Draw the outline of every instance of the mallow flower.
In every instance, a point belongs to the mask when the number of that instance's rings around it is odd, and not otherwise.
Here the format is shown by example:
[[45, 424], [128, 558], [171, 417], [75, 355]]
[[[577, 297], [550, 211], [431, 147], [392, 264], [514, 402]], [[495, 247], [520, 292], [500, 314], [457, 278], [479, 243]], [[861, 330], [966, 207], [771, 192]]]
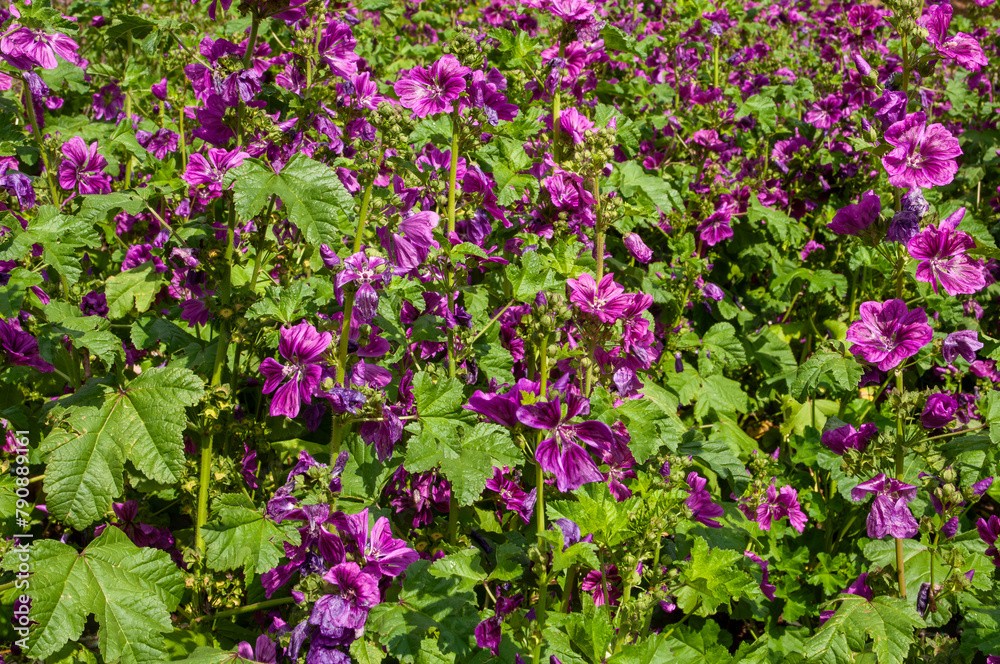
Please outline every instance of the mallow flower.
[[896, 367], [905, 359], [914, 355], [932, 340], [933, 332], [927, 321], [926, 313], [921, 307], [910, 311], [902, 300], [892, 299], [882, 303], [871, 301], [861, 304], [859, 310], [860, 319], [853, 322], [847, 331], [847, 341], [853, 343], [849, 351], [864, 362], [876, 365], [880, 371], [887, 371]]
[[918, 524], [907, 505], [916, 497], [918, 488], [893, 478], [888, 478], [882, 473], [860, 484], [851, 491], [851, 500], [862, 501], [869, 493], [876, 496], [867, 520], [867, 535], [873, 539], [881, 539], [889, 535], [901, 539], [912, 538], [918, 531]]
[[950, 364], [960, 356], [970, 363], [976, 361], [976, 351], [984, 347], [984, 344], [978, 340], [978, 333], [974, 330], [964, 330], [951, 333], [945, 338], [942, 349], [942, 355], [945, 361]]
[[66, 190], [77, 189], [80, 194], [106, 194], [111, 192], [111, 177], [103, 170], [108, 164], [107, 160], [97, 152], [98, 146], [96, 141], [88, 146], [81, 137], [75, 136], [62, 145], [62, 152], [65, 158], [61, 163], [58, 171], [60, 187]]
[[461, 94], [466, 88], [466, 77], [471, 73], [471, 69], [462, 65], [453, 55], [446, 55], [428, 68], [418, 66], [409, 71], [394, 84], [394, 89], [403, 106], [413, 111], [416, 116], [420, 118], [439, 113], [450, 113], [453, 109], [453, 102], [457, 101]]
[[977, 292], [986, 286], [986, 271], [982, 262], [969, 257], [966, 252], [975, 247], [975, 240], [968, 234], [956, 228], [966, 212], [964, 207], [954, 212], [937, 226], [929, 226], [911, 239], [907, 245], [907, 250], [913, 258], [919, 261], [915, 276], [917, 280], [931, 284], [936, 294], [940, 285], [949, 295], [970, 294]]
[[855, 204], [850, 204], [838, 210], [833, 219], [827, 226], [832, 231], [839, 234], [858, 236], [878, 221], [881, 210], [881, 199], [873, 190], [863, 193], [859, 202]]
[[270, 407], [270, 416], [277, 417], [282, 415], [292, 418], [298, 416], [302, 403], [309, 404], [314, 390], [321, 380], [322, 367], [319, 361], [331, 342], [333, 336], [328, 332], [319, 333], [311, 324], [304, 321], [292, 328], [284, 327], [280, 331], [279, 353], [288, 363], [283, 365], [272, 358], [267, 358], [260, 364], [260, 370], [266, 379], [262, 392], [268, 394], [277, 391]]
[[963, 154], [958, 141], [943, 125], [938, 123], [927, 125], [925, 112], [917, 112], [892, 125], [886, 130], [884, 140], [894, 148], [882, 157], [882, 161], [892, 185], [899, 187], [915, 187], [928, 188], [947, 185], [953, 181], [958, 169], [957, 158]]

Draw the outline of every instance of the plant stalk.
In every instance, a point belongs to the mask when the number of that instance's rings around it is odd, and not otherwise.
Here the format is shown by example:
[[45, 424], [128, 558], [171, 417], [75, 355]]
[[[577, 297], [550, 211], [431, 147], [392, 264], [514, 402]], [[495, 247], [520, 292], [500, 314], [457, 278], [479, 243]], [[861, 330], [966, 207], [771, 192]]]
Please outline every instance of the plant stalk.
[[53, 203], [58, 208], [61, 204], [58, 187], [54, 178], [54, 173], [51, 167], [49, 158], [44, 146], [41, 131], [35, 111], [33, 96], [29, 86], [25, 83], [23, 88], [25, 93], [26, 111], [33, 134], [43, 162], [53, 202]]
[[[896, 422], [897, 434], [895, 446], [895, 474], [897, 479], [902, 480], [904, 471], [904, 452], [903, 445], [905, 433], [902, 411], [900, 410], [897, 414]], [[896, 564], [898, 579], [899, 596], [905, 600], [907, 596], [905, 574], [905, 565], [902, 539], [896, 537], [895, 542]], [[903, 392], [903, 378], [902, 371], [896, 371], [896, 387], [901, 399]]]

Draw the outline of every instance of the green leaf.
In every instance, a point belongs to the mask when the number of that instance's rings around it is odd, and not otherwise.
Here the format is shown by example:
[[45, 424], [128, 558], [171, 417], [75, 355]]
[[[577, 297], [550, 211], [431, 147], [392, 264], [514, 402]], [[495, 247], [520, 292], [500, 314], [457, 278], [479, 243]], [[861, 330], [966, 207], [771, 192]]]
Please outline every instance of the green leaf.
[[493, 467], [515, 467], [523, 461], [523, 456], [511, 440], [509, 432], [503, 426], [487, 423], [479, 423], [470, 429], [459, 432], [455, 429], [463, 422], [451, 419], [442, 421], [438, 418], [422, 418], [420, 423], [408, 426], [407, 430], [418, 433], [408, 443], [404, 467], [410, 472], [422, 472], [438, 466], [451, 484], [458, 505], [470, 505], [479, 498], [487, 481], [493, 474]]
[[406, 663], [416, 662], [425, 636], [435, 635], [441, 654], [454, 655], [457, 662], [469, 662], [474, 656], [474, 630], [479, 621], [476, 593], [458, 589], [459, 581], [452, 577], [437, 577], [429, 572], [430, 562], [421, 560], [409, 565], [399, 597], [379, 604], [370, 611], [365, 628], [366, 633], [378, 643], [386, 646], [389, 654]]
[[674, 412], [667, 411], [659, 404], [648, 398], [627, 400], [614, 410], [627, 427], [630, 437], [629, 448], [637, 462], [643, 463], [665, 446], [672, 451], [676, 450], [684, 430], [683, 424]]
[[60, 427], [54, 428], [42, 442], [41, 452], [48, 462], [44, 483], [48, 507], [54, 516], [79, 529], [83, 528], [102, 518], [123, 490], [122, 473], [126, 459], [147, 479], [166, 484], [179, 482], [184, 468], [183, 435], [187, 420], [184, 409], [199, 401], [203, 392], [203, 382], [190, 370], [178, 368], [150, 368], [120, 389], [93, 378], [81, 390], [57, 404], [63, 418]]
[[708, 620], [700, 631], [683, 624], [677, 629], [672, 631], [670, 636], [666, 641], [665, 647], [660, 648], [661, 653], [669, 648], [671, 662], [677, 664], [725, 664], [733, 660], [724, 641], [720, 626], [714, 620]]
[[809, 661], [819, 661], [831, 664], [853, 660], [851, 644], [864, 644], [868, 638], [872, 640], [871, 648], [877, 657], [879, 664], [903, 664], [909, 652], [915, 629], [922, 626], [923, 622], [912, 607], [905, 600], [881, 595], [870, 602], [859, 596], [845, 595], [835, 614], [804, 645], [803, 653]]
[[148, 262], [136, 268], [107, 278], [105, 291], [109, 309], [108, 318], [113, 319], [124, 318], [134, 309], [140, 313], [144, 312], [148, 309], [159, 290], [163, 281], [162, 276], [155, 271], [152, 263]]
[[302, 315], [300, 310], [304, 302], [308, 302], [315, 291], [308, 282], [296, 281], [287, 286], [269, 285], [263, 298], [258, 299], [250, 308], [246, 315], [248, 319], [255, 319], [266, 317], [288, 325], [301, 319]]
[[552, 289], [558, 282], [557, 277], [549, 267], [545, 265], [537, 252], [533, 251], [526, 251], [522, 256], [519, 264], [514, 262], [508, 264], [506, 271], [507, 277], [511, 284], [512, 297], [519, 301], [533, 304], [538, 293], [543, 291]]
[[440, 578], [459, 578], [458, 590], [463, 591], [472, 590], [487, 580], [488, 576], [481, 563], [481, 552], [477, 549], [467, 549], [448, 555], [434, 562], [429, 569], [431, 575]]
[[770, 97], [758, 94], [750, 97], [744, 102], [740, 106], [735, 113], [735, 117], [753, 116], [762, 126], [766, 130], [772, 131], [776, 128], [777, 114], [777, 107], [774, 100]]
[[[178, 606], [184, 586], [182, 573], [165, 552], [150, 548], [139, 549], [117, 528], [109, 527], [82, 552], [55, 540], [40, 540], [33, 545], [31, 557], [32, 575], [28, 593], [32, 600], [31, 619], [37, 622], [28, 636], [28, 654], [35, 659], [45, 659], [68, 642], [79, 639], [89, 615], [94, 615], [98, 625], [98, 644], [104, 661], [120, 661], [129, 664], [159, 661], [164, 655], [162, 634], [172, 629], [170, 614]], [[11, 554], [4, 563], [9, 570], [15, 563]]]
[[283, 542], [287, 540], [293, 544], [299, 544], [299, 534], [297, 528], [289, 524], [281, 526], [270, 519], [244, 494], [224, 494], [214, 498], [212, 507], [215, 520], [202, 528], [207, 550], [207, 564], [210, 569], [221, 571], [243, 568], [249, 580], [255, 572], [260, 574], [277, 566], [284, 553]]
[[756, 581], [747, 572], [736, 567], [735, 563], [744, 557], [742, 552], [710, 547], [704, 539], [696, 537], [691, 553], [691, 560], [683, 565], [683, 577], [686, 584], [677, 591], [677, 606], [685, 612], [705, 617], [712, 616], [723, 604], [728, 610], [731, 601], [746, 597], [752, 597], [759, 594]]
[[576, 501], [553, 501], [546, 506], [547, 515], [553, 518], [567, 518], [578, 524], [582, 532], [593, 533], [595, 542], [611, 547], [623, 542], [628, 536], [629, 515], [639, 503], [639, 498], [635, 497], [619, 502], [611, 494], [607, 484], [600, 482], [586, 484], [575, 492]]
[[822, 351], [814, 354], [803, 364], [799, 368], [791, 389], [791, 396], [797, 400], [801, 401], [809, 395], [814, 395], [820, 384], [825, 382], [833, 388], [836, 396], [843, 395], [856, 391], [862, 375], [862, 366], [852, 358], [845, 356], [840, 353], [828, 351]]
[[280, 198], [291, 222], [296, 225], [310, 244], [318, 245], [340, 246], [344, 235], [353, 235], [354, 229], [349, 220], [354, 210], [354, 201], [341, 182], [333, 168], [296, 153], [278, 174], [266, 162], [256, 159], [247, 159], [238, 167], [228, 172], [225, 178], [226, 187], [232, 183], [237, 211], [243, 219], [248, 219], [259, 213], [273, 194]]

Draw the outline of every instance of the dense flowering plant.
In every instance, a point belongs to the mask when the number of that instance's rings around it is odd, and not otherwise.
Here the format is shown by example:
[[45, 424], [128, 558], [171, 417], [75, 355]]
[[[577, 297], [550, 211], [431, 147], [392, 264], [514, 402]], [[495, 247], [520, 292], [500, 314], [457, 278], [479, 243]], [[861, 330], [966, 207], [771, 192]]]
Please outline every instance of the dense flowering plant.
[[362, 664], [650, 664], [654, 662], [997, 662], [1000, 655], [1000, 370], [1000, 15], [995, 0], [965, 2], [560, 0], [209, 0], [10, 1], [0, 6], [0, 358], [0, 662]]

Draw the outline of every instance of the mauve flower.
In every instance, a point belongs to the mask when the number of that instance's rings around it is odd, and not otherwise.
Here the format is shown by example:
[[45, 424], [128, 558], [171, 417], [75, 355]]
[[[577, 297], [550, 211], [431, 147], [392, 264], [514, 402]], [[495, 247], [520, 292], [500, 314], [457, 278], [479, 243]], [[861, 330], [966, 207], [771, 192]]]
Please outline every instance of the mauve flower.
[[322, 368], [318, 362], [333, 338], [330, 332], [319, 333], [311, 324], [303, 322], [292, 328], [282, 327], [280, 335], [279, 354], [289, 362], [284, 366], [272, 358], [267, 358], [260, 364], [260, 370], [266, 380], [262, 391], [264, 395], [277, 391], [270, 407], [270, 416], [277, 417], [282, 415], [292, 418], [297, 417], [302, 403], [310, 404], [312, 392], [321, 380]]
[[585, 185], [582, 177], [577, 174], [565, 171], [557, 166], [550, 175], [542, 182], [549, 194], [553, 205], [558, 208], [568, 210], [576, 210], [580, 208], [592, 206], [594, 202], [593, 194]]
[[100, 90], [92, 95], [92, 110], [94, 114], [94, 119], [101, 121], [117, 121], [124, 106], [124, 94], [118, 85], [114, 83], [110, 83], [98, 89]]
[[96, 141], [88, 147], [81, 137], [77, 136], [63, 144], [62, 152], [65, 157], [59, 167], [59, 185], [66, 190], [77, 188], [80, 194], [111, 193], [111, 177], [102, 171], [108, 164], [106, 159], [97, 153], [98, 145]]
[[153, 133], [141, 130], [136, 132], [136, 138], [141, 147], [153, 154], [158, 159], [164, 159], [168, 153], [176, 152], [178, 148], [179, 135], [174, 132], [164, 128], [162, 128]]
[[222, 149], [212, 148], [204, 155], [200, 153], [194, 153], [190, 155], [188, 166], [182, 177], [191, 187], [198, 188], [199, 198], [205, 202], [221, 195], [223, 178], [228, 171], [242, 164], [244, 159], [250, 155], [238, 149], [230, 151]]
[[919, 307], [910, 312], [902, 300], [894, 299], [882, 303], [871, 301], [861, 304], [859, 310], [860, 319], [853, 322], [847, 332], [847, 341], [852, 343], [850, 352], [865, 362], [876, 365], [880, 371], [887, 371], [896, 367], [905, 359], [914, 355], [932, 340], [933, 332], [927, 321], [926, 313]]
[[820, 129], [829, 129], [841, 118], [841, 109], [843, 105], [843, 98], [837, 94], [832, 94], [815, 102], [804, 117], [805, 122], [809, 123]]
[[643, 242], [641, 237], [635, 233], [627, 233], [623, 241], [627, 249], [634, 259], [644, 264], [649, 263], [652, 258], [653, 253], [651, 249]]
[[614, 275], [610, 273], [602, 277], [600, 284], [588, 273], [584, 273], [577, 279], [568, 279], [567, 283], [570, 290], [570, 302], [584, 313], [594, 317], [603, 323], [610, 324], [624, 317], [625, 313], [632, 302], [632, 296], [624, 293], [624, 288], [618, 284], [614, 282]]
[[556, 17], [568, 22], [579, 22], [586, 21], [592, 18], [596, 11], [596, 6], [585, 0], [554, 0], [544, 4], [545, 7], [552, 16]]
[[998, 550], [997, 541], [1000, 536], [1000, 518], [996, 515], [992, 515], [988, 518], [980, 518], [976, 524], [978, 532], [981, 538], [988, 546], [985, 552], [987, 556], [991, 557], [994, 565], [1000, 568], [1000, 550]]
[[976, 38], [963, 32], [959, 32], [949, 38], [948, 32], [953, 12], [951, 5], [947, 4], [932, 4], [925, 8], [923, 16], [918, 20], [918, 24], [927, 29], [928, 33], [927, 41], [936, 47], [937, 51], [947, 57], [954, 60], [961, 66], [971, 71], [976, 72], [989, 64], [982, 47]]
[[801, 260], [805, 260], [815, 251], [820, 250], [824, 250], [825, 246], [814, 240], [809, 240], [803, 247], [800, 253], [799, 251]]
[[16, 170], [8, 170], [8, 163], [0, 164], [0, 188], [15, 196], [22, 210], [32, 209], [36, 203], [36, 195], [32, 181], [30, 177]]
[[762, 572], [762, 579], [759, 585], [761, 592], [772, 602], [775, 598], [775, 594], [776, 586], [769, 583], [769, 571], [768, 569], [769, 563], [756, 554], [750, 551], [745, 551], [744, 555], [760, 565]]
[[856, 204], [850, 204], [838, 210], [833, 219], [834, 220], [826, 226], [836, 233], [857, 236], [877, 222], [879, 218], [881, 209], [881, 199], [872, 189], [862, 194], [860, 201]]
[[733, 237], [733, 231], [730, 225], [732, 214], [728, 209], [721, 209], [716, 211], [704, 220], [696, 229], [702, 242], [704, 242], [710, 246], [714, 246], [718, 243]]
[[616, 606], [622, 596], [622, 591], [620, 587], [622, 580], [618, 572], [617, 566], [612, 564], [607, 567], [607, 574], [597, 570], [593, 570], [587, 573], [581, 583], [581, 590], [585, 592], [593, 592], [594, 606], [601, 606], [605, 604]]
[[927, 125], [925, 112], [917, 112], [894, 124], [886, 130], [884, 140], [895, 148], [882, 157], [882, 161], [892, 185], [900, 187], [916, 187], [927, 188], [946, 185], [952, 182], [958, 169], [957, 158], [963, 154], [958, 141], [943, 125], [938, 123]]
[[580, 144], [584, 142], [585, 134], [588, 131], [593, 130], [595, 126], [594, 122], [589, 119], [574, 108], [570, 107], [562, 111], [560, 115], [560, 126], [564, 135], [568, 135], [574, 144]]
[[868, 573], [862, 573], [857, 579], [844, 590], [843, 590], [841, 594], [852, 594], [863, 598], [870, 602], [872, 601], [874, 597], [872, 589], [867, 584]]
[[978, 333], [973, 330], [964, 330], [951, 333], [945, 338], [942, 349], [942, 354], [944, 361], [950, 364], [960, 356], [970, 363], [976, 361], [976, 351], [983, 348], [984, 344], [978, 340]]
[[902, 482], [893, 478], [888, 478], [882, 473], [868, 481], [859, 484], [852, 490], [851, 499], [855, 501], [863, 501], [868, 493], [875, 494], [876, 497], [867, 520], [867, 535], [873, 539], [881, 539], [888, 535], [901, 539], [912, 538], [918, 531], [918, 524], [907, 504], [916, 497], [917, 487]]
[[0, 318], [0, 349], [7, 364], [17, 366], [26, 366], [35, 368], [44, 373], [53, 372], [54, 366], [40, 358], [38, 341], [28, 333], [23, 331], [15, 318], [12, 323]]
[[920, 232], [920, 225], [919, 218], [912, 212], [905, 210], [901, 210], [895, 213], [886, 231], [885, 240], [889, 242], [894, 242], [905, 245]]
[[152, 84], [150, 89], [153, 96], [162, 101], [167, 100], [167, 78], [163, 77], [159, 83]]
[[493, 616], [479, 623], [475, 629], [475, 635], [477, 646], [481, 648], [489, 649], [494, 656], [498, 654], [501, 637], [501, 621], [499, 617]]
[[977, 292], [986, 286], [986, 271], [982, 262], [969, 257], [965, 252], [976, 247], [975, 241], [970, 234], [957, 230], [957, 226], [965, 212], [964, 206], [951, 215], [937, 226], [929, 226], [911, 239], [907, 245], [907, 249], [912, 257], [919, 261], [915, 275], [917, 280], [930, 283], [937, 294], [939, 285], [950, 295], [969, 294]]
[[579, 442], [600, 448], [614, 443], [612, 431], [608, 425], [598, 421], [589, 421], [571, 424], [570, 420], [579, 415], [588, 415], [590, 403], [587, 399], [570, 394], [566, 398], [567, 411], [563, 415], [560, 397], [550, 401], [544, 401], [520, 407], [517, 411], [519, 421], [529, 427], [551, 433], [550, 437], [541, 441], [536, 450], [535, 457], [542, 469], [555, 475], [559, 491], [574, 491], [585, 483], [603, 481], [604, 477], [584, 447]]
[[685, 500], [685, 504], [692, 512], [692, 519], [709, 527], [720, 528], [724, 527], [715, 519], [724, 515], [725, 511], [721, 506], [714, 503], [710, 494], [705, 488], [708, 481], [693, 471], [688, 474], [686, 481], [690, 496]]
[[14, 58], [25, 58], [34, 66], [40, 66], [45, 69], [55, 69], [58, 65], [56, 54], [71, 63], [79, 65], [80, 59], [76, 52], [79, 47], [76, 42], [67, 36], [59, 33], [49, 35], [43, 31], [25, 27], [21, 27], [3, 36], [0, 40], [0, 51]]
[[363, 250], [343, 260], [344, 269], [335, 277], [335, 285], [339, 301], [343, 304], [342, 290], [344, 286], [355, 281], [359, 284], [355, 294], [354, 307], [362, 324], [369, 324], [376, 313], [379, 297], [375, 287], [383, 287], [388, 285], [392, 276], [391, 271], [386, 269], [389, 265], [387, 261], [379, 257], [368, 257]]
[[238, 645], [237, 653], [242, 659], [263, 664], [277, 664], [278, 656], [278, 648], [274, 642], [266, 635], [260, 635], [256, 640], [255, 646], [251, 646], [249, 642], [240, 642]]
[[857, 430], [849, 424], [830, 430], [824, 431], [821, 437], [821, 442], [837, 455], [843, 455], [847, 449], [854, 449], [860, 451], [866, 449], [871, 439], [879, 433], [876, 425], [872, 423], [865, 423]]
[[370, 608], [378, 604], [380, 597], [376, 578], [362, 570], [355, 562], [345, 562], [332, 567], [322, 579], [336, 588], [337, 594], [326, 595], [317, 600], [309, 619], [310, 624], [318, 626], [324, 636], [335, 638], [342, 636], [341, 630], [351, 630], [363, 628]]
[[363, 558], [366, 572], [375, 576], [399, 577], [410, 564], [418, 559], [419, 555], [407, 546], [405, 541], [393, 538], [389, 520], [385, 517], [379, 517], [369, 531], [369, 512], [367, 508], [351, 516], [339, 511], [333, 515], [332, 520], [342, 534], [348, 537], [347, 543], [353, 546], [353, 550]]
[[958, 401], [953, 395], [945, 393], [936, 393], [929, 396], [924, 409], [920, 417], [921, 424], [928, 429], [935, 429], [943, 427], [950, 423], [955, 417], [958, 407]]
[[428, 115], [445, 112], [450, 113], [453, 109], [452, 102], [456, 101], [466, 88], [465, 76], [471, 73], [471, 69], [461, 65], [453, 55], [446, 55], [433, 64], [430, 68], [414, 67], [394, 84], [394, 90], [399, 97], [401, 105], [413, 111], [416, 116], [422, 118]]
[[870, 104], [871, 108], [874, 110], [874, 118], [880, 122], [883, 129], [887, 129], [892, 125], [903, 120], [906, 115], [907, 97], [905, 93], [886, 89], [880, 97]]
[[770, 530], [772, 522], [786, 516], [793, 527], [799, 532], [803, 532], [807, 520], [798, 503], [797, 492], [793, 487], [787, 485], [778, 490], [773, 482], [766, 489], [766, 500], [757, 506], [756, 521], [763, 530]]
[[348, 24], [337, 21], [331, 21], [326, 27], [317, 45], [317, 50], [320, 57], [330, 68], [334, 75], [347, 78], [356, 74], [359, 57], [354, 51], [357, 43]]
[[91, 291], [81, 298], [80, 308], [82, 313], [86, 316], [93, 316], [107, 317], [109, 310], [105, 293], [97, 291]]
[[[497, 126], [501, 120], [508, 121], [513, 120], [519, 113], [518, 107], [514, 104], [508, 102], [506, 96], [499, 90], [506, 89], [506, 79], [494, 68], [488, 75], [479, 70], [472, 72], [472, 82], [469, 93], [469, 100], [473, 107], [481, 109], [490, 125]], [[491, 75], [495, 72], [495, 77]]]

